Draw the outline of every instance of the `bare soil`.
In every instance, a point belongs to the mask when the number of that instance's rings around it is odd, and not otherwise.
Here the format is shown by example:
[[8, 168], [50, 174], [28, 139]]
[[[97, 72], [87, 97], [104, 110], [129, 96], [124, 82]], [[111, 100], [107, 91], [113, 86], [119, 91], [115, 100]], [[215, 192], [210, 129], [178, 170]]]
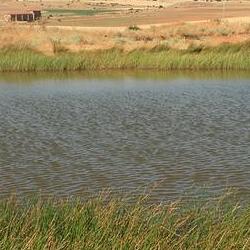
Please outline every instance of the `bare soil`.
[[[250, 40], [250, 1], [240, 1], [236, 0], [228, 1], [224, 4], [220, 2], [193, 1], [187, 0], [159, 0], [155, 1], [151, 0], [107, 0], [102, 2], [101, 0], [72, 1], [52, 1], [46, 0], [29, 2], [29, 1], [18, 2], [10, 0], [0, 0], [0, 20], [2, 16], [2, 22], [0, 22], [0, 48], [11, 46], [28, 46], [47, 54], [53, 54], [55, 43], [59, 49], [73, 51], [107, 49], [117, 47], [128, 51], [140, 48], [151, 48], [161, 45], [177, 49], [185, 49], [191, 46], [216, 46], [223, 43], [238, 43]], [[7, 13], [18, 10], [33, 9], [38, 8], [45, 10], [87, 10], [93, 11], [94, 15], [76, 15], [77, 11], [72, 11], [72, 15], [53, 15], [48, 18], [45, 11], [43, 20], [37, 23], [7, 23], [3, 21], [3, 16]], [[107, 12], [95, 12], [97, 10], [104, 10]]]
[[69, 16], [53, 16], [48, 19], [44, 17], [44, 24], [51, 26], [71, 26], [94, 27], [126, 27], [132, 25], [157, 25], [171, 23], [192, 21], [196, 21], [226, 18], [250, 17], [250, 1], [245, 1], [233, 0], [224, 2], [211, 1], [213, 2], [207, 2], [203, 0], [198, 1], [184, 0], [128, 0], [108, 0], [104, 1], [98, 0], [72, 1], [54, 1], [50, 0], [36, 1], [21, 1], [21, 2], [9, 0], [0, 0], [0, 19], [3, 20], [3, 16], [12, 11], [39, 8], [43, 10], [52, 9], [80, 10], [84, 9], [91, 10], [106, 10], [107, 12], [97, 14], [92, 16], [79, 16], [75, 15]]

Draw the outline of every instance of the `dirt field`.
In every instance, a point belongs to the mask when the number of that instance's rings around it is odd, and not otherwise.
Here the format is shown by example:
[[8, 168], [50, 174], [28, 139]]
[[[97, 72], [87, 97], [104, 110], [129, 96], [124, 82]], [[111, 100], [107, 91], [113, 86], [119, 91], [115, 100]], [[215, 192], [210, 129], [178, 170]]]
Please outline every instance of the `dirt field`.
[[[9, 0], [0, 0], [0, 20], [7, 13], [17, 10], [22, 10], [36, 8], [41, 8], [44, 12], [44, 24], [51, 26], [71, 26], [94, 27], [127, 27], [131, 25], [157, 25], [176, 22], [196, 21], [212, 19], [216, 19], [236, 17], [250, 17], [250, 1], [229, 0], [223, 3], [215, 1], [209, 2], [202, 0], [193, 1], [187, 0], [114, 0], [109, 0], [103, 1], [99, 0], [61, 1], [44, 0], [40, 1], [24, 1], [20, 2]], [[88, 14], [76, 12], [78, 10], [89, 10]], [[53, 10], [60, 10], [63, 12], [53, 13]], [[52, 10], [49, 16], [47, 10]]]
[[17, 2], [0, 0], [0, 16], [15, 10], [34, 9], [39, 8], [43, 9], [43, 20], [37, 23], [7, 23], [2, 21], [0, 25], [0, 48], [11, 46], [28, 46], [47, 54], [53, 54], [55, 50], [66, 51], [97, 50], [99, 49], [120, 48], [127, 51], [140, 48], [152, 48], [156, 46], [165, 46], [176, 49], [186, 49], [191, 46], [215, 46], [222, 43], [237, 43], [250, 40], [250, 1], [229, 1], [224, 5], [220, 2], [191, 1], [163, 0], [154, 1], [150, 0], [130, 0], [126, 1], [120, 0], [109, 0], [102, 2], [99, 0], [91, 0], [69, 3], [69, 1], [62, 1], [58, 2], [41, 0], [43, 2]]

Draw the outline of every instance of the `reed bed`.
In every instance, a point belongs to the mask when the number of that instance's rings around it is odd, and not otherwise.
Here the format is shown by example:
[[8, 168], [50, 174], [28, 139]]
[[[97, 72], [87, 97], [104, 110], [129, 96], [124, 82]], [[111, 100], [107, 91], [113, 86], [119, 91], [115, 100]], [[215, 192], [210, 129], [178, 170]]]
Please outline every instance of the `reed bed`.
[[12, 198], [0, 201], [0, 249], [123, 249], [199, 249], [250, 249], [250, 208], [248, 204], [243, 207], [228, 201], [223, 198], [202, 202], [180, 202], [154, 205], [147, 203], [143, 197], [132, 203], [124, 199], [113, 199], [101, 197], [84, 202], [79, 200], [60, 200], [52, 199], [46, 200], [32, 199], [21, 202]]
[[15, 46], [5, 47], [0, 50], [0, 72], [32, 72], [49, 71], [54, 72], [73, 71], [96, 70], [129, 69], [134, 69], [138, 70], [142, 69], [163, 70], [250, 70], [250, 42], [236, 44], [223, 44], [216, 47], [190, 46], [184, 50], [177, 50], [161, 45], [148, 49], [138, 49], [127, 52], [121, 49], [115, 48], [105, 50], [87, 51], [83, 51], [76, 53], [70, 52], [56, 44], [53, 55], [46, 55], [26, 46]]

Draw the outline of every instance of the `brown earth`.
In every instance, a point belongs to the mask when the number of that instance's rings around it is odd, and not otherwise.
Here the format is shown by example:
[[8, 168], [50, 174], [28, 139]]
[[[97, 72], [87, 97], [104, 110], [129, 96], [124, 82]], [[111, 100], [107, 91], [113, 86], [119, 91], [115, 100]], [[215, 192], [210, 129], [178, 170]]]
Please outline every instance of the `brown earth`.
[[42, 2], [36, 1], [25, 1], [19, 2], [10, 0], [0, 0], [0, 15], [3, 20], [3, 15], [12, 11], [36, 8], [47, 9], [83, 9], [98, 10], [98, 9], [112, 11], [109, 13], [104, 13], [91, 16], [64, 16], [60, 17], [56, 16], [49, 19], [44, 20], [44, 24], [51, 26], [71, 26], [94, 27], [117, 27], [135, 25], [148, 25], [163, 24], [177, 22], [196, 21], [212, 19], [218, 19], [232, 17], [250, 17], [250, 1], [243, 1], [235, 0], [223, 2], [211, 1], [213, 2], [183, 0], [160, 0], [156, 1], [150, 0], [108, 0], [104, 1], [98, 0], [74, 1], [59, 1], [43, 0]]
[[[8, 46], [28, 46], [47, 54], [53, 54], [55, 50], [67, 51], [65, 50], [74, 51], [119, 48], [128, 51], [140, 48], [151, 48], [161, 45], [177, 49], [185, 49], [191, 46], [215, 46], [222, 43], [234, 43], [250, 41], [250, 1], [228, 1], [223, 8], [222, 2], [189, 1], [165, 0], [152, 1], [140, 0], [131, 1], [115, 0], [108, 0], [103, 2], [91, 0], [76, 2], [68, 5], [69, 1], [62, 1], [58, 2], [45, 0], [41, 2], [17, 2], [4, 0], [0, 0], [0, 16], [17, 9], [22, 10], [30, 8], [55, 9], [100, 9], [113, 10], [116, 12], [105, 13], [89, 16], [55, 16], [37, 23], [22, 24], [1, 22], [0, 27], [0, 48]], [[166, 7], [159, 9], [159, 3]]]
[[98, 26], [111, 27], [137, 25], [149, 25], [170, 23], [177, 22], [196, 21], [212, 19], [216, 19], [232, 17], [241, 17], [250, 16], [250, 4], [229, 4], [223, 11], [223, 6], [220, 4], [208, 4], [202, 5], [198, 3], [191, 3], [179, 7], [173, 6], [163, 9], [158, 9], [154, 10], [152, 9], [142, 10], [138, 12], [134, 11], [135, 10], [126, 11], [116, 14], [110, 14], [86, 17], [76, 17], [61, 19], [58, 23], [57, 19], [50, 20], [47, 25], [78, 26], [89, 26], [100, 27]]

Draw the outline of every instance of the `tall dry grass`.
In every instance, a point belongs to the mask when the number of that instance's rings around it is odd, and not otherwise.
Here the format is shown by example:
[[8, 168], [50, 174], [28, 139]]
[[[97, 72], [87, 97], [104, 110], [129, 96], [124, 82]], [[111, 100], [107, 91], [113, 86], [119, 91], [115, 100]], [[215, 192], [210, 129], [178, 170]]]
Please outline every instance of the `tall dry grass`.
[[153, 27], [145, 29], [135, 26], [120, 31], [114, 30], [97, 29], [91, 30], [66, 30], [58, 28], [52, 28], [42, 25], [32, 25], [28, 26], [16, 25], [11, 25], [0, 28], [0, 71], [69, 71], [113, 69], [151, 69], [170, 70], [175, 69], [204, 70], [249, 70], [249, 42], [250, 28], [249, 24], [223, 22], [220, 20], [214, 20], [209, 22], [194, 24], [178, 24], [174, 26], [169, 26]]
[[202, 23], [182, 23], [157, 27], [153, 26], [149, 28], [145, 28], [134, 26], [133, 28], [129, 27], [118, 30], [116, 29], [95, 28], [91, 29], [83, 28], [70, 30], [62, 27], [49, 27], [45, 25], [21, 25], [9, 24], [8, 26], [0, 27], [0, 48], [18, 44], [27, 44], [35, 50], [43, 52], [44, 54], [51, 55], [54, 53], [54, 43], [59, 44], [71, 52], [77, 52], [85, 50], [99, 50], [110, 49], [114, 47], [129, 51], [144, 48], [152, 48], [161, 45], [165, 45], [174, 49], [186, 49], [192, 44], [206, 46], [217, 46], [223, 43], [238, 43], [246, 41], [250, 36], [250, 23], [231, 23], [219, 20], [213, 20]]

